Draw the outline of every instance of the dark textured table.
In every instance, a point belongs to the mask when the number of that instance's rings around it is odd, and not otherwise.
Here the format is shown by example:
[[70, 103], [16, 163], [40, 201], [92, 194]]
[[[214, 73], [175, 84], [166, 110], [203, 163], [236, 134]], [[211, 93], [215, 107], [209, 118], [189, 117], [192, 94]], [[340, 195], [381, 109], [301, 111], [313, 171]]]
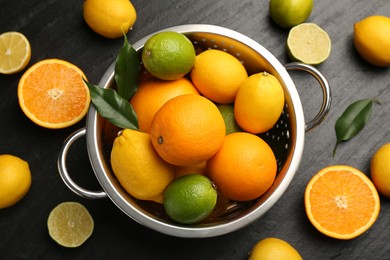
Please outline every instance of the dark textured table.
[[[304, 211], [303, 194], [309, 179], [320, 169], [328, 165], [343, 164], [354, 166], [369, 175], [369, 161], [375, 150], [390, 140], [389, 124], [390, 98], [390, 69], [374, 67], [365, 62], [354, 49], [352, 40], [353, 24], [369, 15], [378, 14], [390, 16], [390, 0], [367, 1], [361, 0], [325, 1], [315, 0], [314, 10], [308, 21], [316, 23], [328, 32], [332, 40], [332, 51], [329, 59], [317, 67], [327, 78], [332, 89], [333, 99], [331, 110], [324, 122], [314, 130], [306, 133], [304, 154], [299, 169], [287, 191], [271, 210], [252, 224], [234, 233], [218, 237], [202, 239], [186, 239], [167, 236], [148, 229], [133, 221], [118, 209], [109, 199], [93, 200], [83, 199], [72, 193], [64, 184], [58, 174], [56, 161], [63, 142], [71, 133], [85, 125], [85, 121], [63, 130], [50, 130], [39, 127], [26, 118], [19, 107], [17, 99], [17, 85], [22, 73], [11, 75], [0, 75], [0, 154], [8, 153], [19, 156], [29, 162], [32, 174], [32, 186], [27, 196], [15, 206], [0, 210], [0, 259], [246, 259], [248, 252], [257, 241], [268, 236], [278, 237], [291, 243], [305, 259], [390, 259], [390, 200], [381, 196], [381, 212], [378, 219], [369, 231], [357, 238], [349, 241], [341, 241], [329, 238], [318, 232], [310, 223]], [[111, 40], [99, 36], [87, 26], [82, 17], [82, 1], [39, 0], [22, 0], [12, 1], [0, 0], [0, 32], [19, 31], [26, 35], [32, 46], [31, 64], [46, 58], [60, 58], [71, 62], [82, 68], [90, 81], [97, 84], [107, 68], [114, 60], [123, 43], [122, 39]], [[224, 0], [220, 1], [200, 0], [133, 0], [139, 18], [132, 31], [127, 34], [130, 44], [157, 30], [176, 25], [201, 23], [219, 25], [235, 30], [250, 37], [264, 46], [284, 64], [289, 62], [285, 44], [288, 31], [277, 26], [269, 19], [268, 0]], [[46, 222], [50, 210], [62, 201], [79, 201], [87, 207], [95, 221], [94, 233], [84, 245], [76, 249], [63, 248], [52, 241], [47, 232]], [[332, 158], [333, 147], [336, 141], [334, 127], [335, 121], [350, 103], [361, 98], [379, 98], [382, 105], [375, 105], [371, 119], [359, 135], [338, 147], [337, 154]], [[73, 177], [82, 187], [99, 190], [99, 186], [90, 167], [85, 142], [82, 138], [69, 151], [69, 169]], [[319, 109], [322, 98], [320, 89], [311, 77], [293, 72], [292, 76], [300, 94], [307, 122]]]

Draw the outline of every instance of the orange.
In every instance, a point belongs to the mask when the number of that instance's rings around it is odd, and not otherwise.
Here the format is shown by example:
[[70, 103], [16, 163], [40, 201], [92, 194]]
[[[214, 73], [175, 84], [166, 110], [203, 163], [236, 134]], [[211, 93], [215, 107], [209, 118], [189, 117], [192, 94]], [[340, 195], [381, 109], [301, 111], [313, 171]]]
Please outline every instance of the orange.
[[239, 201], [246, 201], [258, 198], [270, 188], [274, 181], [277, 171], [277, 163], [273, 152], [267, 143], [257, 136], [249, 133], [241, 132], [236, 132], [226, 136], [225, 140], [222, 146], [214, 156], [206, 162], [207, 171], [210, 177], [215, 183], [219, 192], [223, 195], [232, 200]]
[[135, 94], [130, 101], [133, 108], [137, 115], [139, 128], [141, 131], [150, 132], [150, 126], [155, 114], [161, 107], [164, 104], [170, 99], [177, 96], [185, 94], [199, 94], [199, 93], [192, 83], [187, 78], [181, 78], [177, 80], [167, 81], [159, 79], [153, 77], [143, 81], [139, 86]]
[[35, 123], [41, 126], [54, 129], [67, 127], [76, 123], [84, 117], [88, 110], [90, 102], [90, 94], [86, 85], [82, 80], [87, 78], [80, 68], [66, 61], [57, 59], [47, 59], [39, 62], [30, 67], [23, 75], [20, 80], [18, 86], [18, 97], [20, 106], [25, 115]]
[[377, 66], [385, 67], [390, 66], [390, 17], [375, 15], [377, 16], [370, 16], [354, 24], [354, 44], [356, 49], [361, 56], [370, 63]]
[[203, 95], [214, 102], [222, 104], [228, 104], [233, 102], [236, 94], [240, 85], [248, 76], [246, 69], [238, 59], [232, 55], [226, 52], [218, 50], [210, 49], [201, 53], [196, 56], [194, 66], [191, 72], [191, 78], [194, 84]]
[[352, 239], [362, 234], [372, 226], [378, 217], [380, 209], [380, 202], [378, 193], [373, 184], [366, 175], [359, 170], [350, 166], [344, 165], [335, 165], [326, 167], [321, 170], [311, 179], [306, 188], [304, 198], [305, 206], [307, 215], [312, 224], [322, 233], [330, 237], [341, 239]]
[[167, 162], [175, 165], [182, 166], [195, 165], [207, 160], [217, 152], [224, 140], [226, 130], [223, 118], [215, 104], [203, 96], [192, 94], [186, 94], [174, 98], [166, 102], [159, 110], [156, 114], [153, 120], [150, 133], [153, 145], [159, 155]]

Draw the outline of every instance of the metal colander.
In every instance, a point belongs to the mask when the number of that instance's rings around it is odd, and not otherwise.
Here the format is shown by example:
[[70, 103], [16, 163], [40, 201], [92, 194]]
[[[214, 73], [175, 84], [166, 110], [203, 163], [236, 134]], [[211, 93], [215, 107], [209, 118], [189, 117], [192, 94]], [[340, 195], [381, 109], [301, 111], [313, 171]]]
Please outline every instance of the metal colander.
[[[238, 58], [250, 74], [266, 71], [276, 76], [284, 89], [285, 97], [285, 106], [283, 112], [278, 121], [270, 131], [260, 135], [271, 147], [277, 159], [278, 167], [277, 177], [271, 188], [258, 199], [247, 202], [219, 201], [215, 211], [209, 218], [201, 223], [190, 225], [180, 225], [170, 220], [165, 214], [161, 205], [153, 202], [146, 202], [137, 200], [127, 194], [116, 179], [110, 166], [110, 154], [113, 142], [119, 130], [97, 114], [93, 106], [89, 109], [86, 128], [82, 128], [71, 135], [65, 142], [58, 159], [58, 166], [60, 174], [65, 184], [75, 193], [86, 198], [101, 198], [108, 197], [129, 217], [143, 225], [160, 232], [178, 237], [208, 237], [222, 235], [236, 230], [248, 225], [260, 217], [274, 205], [287, 189], [299, 166], [303, 152], [305, 132], [319, 124], [323, 119], [329, 110], [331, 101], [330, 91], [327, 81], [321, 73], [312, 66], [299, 63], [291, 63], [284, 66], [267, 50], [255, 41], [237, 32], [217, 26], [209, 25], [183, 25], [165, 29], [161, 31], [174, 31], [185, 34], [193, 43], [198, 52], [208, 49], [217, 49], [228, 52]], [[66, 165], [66, 159], [69, 148], [76, 140], [86, 134], [89, 158], [96, 177], [102, 187], [103, 191], [90, 191], [79, 186], [69, 176]], [[305, 124], [302, 106], [299, 96], [292, 80], [286, 69], [307, 71], [317, 79], [320, 84], [323, 93], [323, 102], [317, 116], [311, 121]], [[115, 88], [114, 63], [107, 70], [98, 85], [105, 88]], [[133, 47], [140, 53], [144, 44], [151, 34], [136, 42]], [[227, 209], [219, 210], [220, 204], [227, 205]]]

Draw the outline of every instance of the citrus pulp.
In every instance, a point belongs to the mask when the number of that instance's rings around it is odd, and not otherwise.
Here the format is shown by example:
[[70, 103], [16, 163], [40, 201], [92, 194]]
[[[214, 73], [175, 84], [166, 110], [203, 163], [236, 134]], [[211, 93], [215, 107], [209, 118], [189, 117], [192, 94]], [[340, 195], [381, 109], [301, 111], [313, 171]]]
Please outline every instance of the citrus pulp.
[[16, 32], [5, 32], [0, 35], [0, 73], [7, 74], [11, 74], [19, 72], [25, 68], [28, 64], [30, 60], [31, 56], [31, 48], [30, 44], [28, 40], [22, 33]]

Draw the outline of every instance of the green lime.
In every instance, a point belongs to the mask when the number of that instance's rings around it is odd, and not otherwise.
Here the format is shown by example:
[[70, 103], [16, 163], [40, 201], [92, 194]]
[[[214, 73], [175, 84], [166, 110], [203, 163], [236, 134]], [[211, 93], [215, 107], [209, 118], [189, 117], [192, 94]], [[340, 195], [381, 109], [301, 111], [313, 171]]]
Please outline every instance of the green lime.
[[178, 223], [187, 224], [191, 224], [199, 222], [211, 214], [216, 205], [217, 197], [217, 192], [212, 181], [203, 175], [197, 174], [191, 174], [182, 176], [174, 180], [166, 189], [164, 193], [164, 200], [163, 205], [167, 215]]
[[91, 216], [88, 211], [84, 206], [79, 203], [75, 202], [63, 202], [55, 207], [50, 213], [47, 222], [48, 229], [50, 237], [55, 241], [62, 246], [72, 248], [77, 247], [81, 245], [89, 238], [93, 231], [94, 226], [94, 222]]
[[329, 36], [326, 31], [325, 31], [317, 25], [313, 23], [303, 23], [296, 26], [291, 29], [288, 36], [287, 41], [288, 54], [293, 61], [299, 61], [308, 64], [315, 65], [319, 64], [323, 62], [329, 57], [331, 49], [331, 41]]
[[142, 51], [142, 61], [147, 71], [156, 77], [165, 80], [174, 80], [182, 77], [192, 69], [196, 57], [195, 49], [191, 41], [184, 35], [180, 33], [170, 31], [166, 31], [155, 34], [148, 39], [145, 44]]
[[313, 8], [313, 0], [270, 0], [270, 6], [269, 6], [271, 18], [279, 25], [285, 28], [290, 28], [303, 22], [307, 20], [311, 13]]
[[232, 133], [237, 132], [241, 132], [242, 130], [237, 123], [234, 116], [234, 105], [232, 104], [226, 105], [218, 104], [217, 106], [224, 120], [226, 128], [226, 135]]

